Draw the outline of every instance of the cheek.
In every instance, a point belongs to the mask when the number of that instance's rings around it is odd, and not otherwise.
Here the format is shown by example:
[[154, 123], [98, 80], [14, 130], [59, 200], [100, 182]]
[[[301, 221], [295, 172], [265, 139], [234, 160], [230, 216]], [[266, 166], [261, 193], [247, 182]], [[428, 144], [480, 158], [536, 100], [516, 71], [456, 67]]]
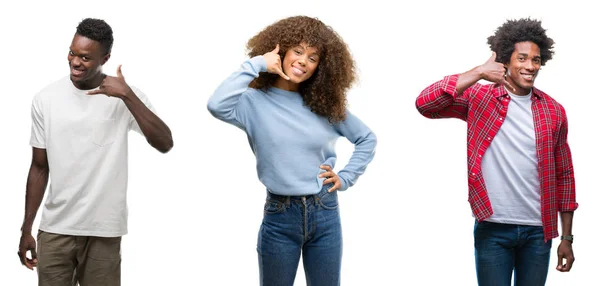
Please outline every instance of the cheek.
[[283, 64], [287, 65], [291, 65], [296, 59], [296, 57], [294, 53], [290, 52], [291, 53], [286, 53], [285, 57], [283, 59]]
[[310, 70], [307, 72], [311, 74], [309, 75], [313, 75], [317, 69], [318, 65], [319, 64], [314, 64], [310, 65]]

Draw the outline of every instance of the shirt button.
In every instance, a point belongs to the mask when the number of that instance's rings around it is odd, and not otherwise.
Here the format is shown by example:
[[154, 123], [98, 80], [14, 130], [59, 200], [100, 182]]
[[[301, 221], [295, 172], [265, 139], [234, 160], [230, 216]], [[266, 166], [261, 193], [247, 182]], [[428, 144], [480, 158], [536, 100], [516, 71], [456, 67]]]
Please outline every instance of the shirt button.
[[490, 141], [491, 139], [491, 137], [488, 137], [487, 140]]
[[480, 154], [477, 156], [480, 158], [483, 156]]
[[498, 119], [501, 121], [504, 119], [501, 117]]
[[470, 175], [475, 176], [476, 174], [474, 172]]

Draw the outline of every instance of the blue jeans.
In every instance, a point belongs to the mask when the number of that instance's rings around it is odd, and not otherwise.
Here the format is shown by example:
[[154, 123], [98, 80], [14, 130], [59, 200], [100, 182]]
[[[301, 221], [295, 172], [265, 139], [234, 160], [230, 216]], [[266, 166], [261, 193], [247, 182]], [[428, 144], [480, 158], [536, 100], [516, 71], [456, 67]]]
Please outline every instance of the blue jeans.
[[328, 193], [326, 189], [332, 186], [328, 183], [318, 194], [306, 196], [281, 196], [268, 193], [264, 209], [264, 215], [258, 238], [257, 249], [259, 261], [260, 277], [260, 285], [269, 286], [280, 285], [291, 286], [294, 282], [301, 254], [303, 261], [307, 285], [312, 286], [325, 285], [329, 286], [340, 285], [340, 278], [342, 251], [342, 233], [338, 205], [337, 192]]
[[478, 286], [510, 286], [514, 271], [514, 286], [544, 286], [548, 272], [551, 247], [552, 240], [545, 242], [542, 226], [532, 226], [496, 223], [483, 221], [475, 223], [474, 232], [475, 255]]

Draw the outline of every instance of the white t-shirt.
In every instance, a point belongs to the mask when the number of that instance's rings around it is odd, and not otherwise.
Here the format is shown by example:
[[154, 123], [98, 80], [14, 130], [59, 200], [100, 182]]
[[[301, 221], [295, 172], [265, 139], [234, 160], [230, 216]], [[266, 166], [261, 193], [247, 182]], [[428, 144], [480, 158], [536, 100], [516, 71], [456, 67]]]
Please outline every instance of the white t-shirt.
[[509, 92], [504, 100], [509, 100], [507, 114], [501, 127], [482, 159], [482, 171], [488, 194], [494, 214], [487, 221], [502, 223], [541, 226], [541, 204], [540, 185], [538, 173], [538, 163], [536, 151], [536, 141], [533, 118], [531, 107], [531, 94], [524, 96], [515, 95]]
[[[128, 213], [126, 199], [128, 172], [128, 131], [133, 130], [142, 133], [135, 119], [121, 99], [102, 95], [87, 95], [88, 90], [80, 90], [75, 87], [68, 75], [42, 89], [34, 98], [32, 104], [32, 129], [30, 143], [35, 148], [46, 149], [50, 175], [50, 183], [42, 213], [40, 229], [47, 232], [70, 235], [109, 237], [121, 236], [127, 234], [127, 219]], [[134, 92], [150, 110], [155, 111], [146, 96], [138, 89], [131, 87]]]

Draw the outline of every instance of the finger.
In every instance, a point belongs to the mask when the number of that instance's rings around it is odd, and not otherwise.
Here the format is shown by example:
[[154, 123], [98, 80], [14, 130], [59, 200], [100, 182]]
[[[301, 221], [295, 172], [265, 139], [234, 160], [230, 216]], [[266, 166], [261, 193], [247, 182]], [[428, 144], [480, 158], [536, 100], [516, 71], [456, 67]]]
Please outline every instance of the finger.
[[321, 165], [320, 168], [325, 170], [327, 171], [331, 171], [331, 166], [327, 165]]
[[19, 253], [20, 259], [22, 264], [26, 267], [31, 270], [33, 270], [33, 266], [29, 259], [27, 258], [26, 253], [27, 255], [27, 250], [21, 250]]
[[25, 264], [25, 265], [28, 269], [33, 270], [34, 266], [35, 266], [31, 261], [27, 260]]
[[563, 271], [565, 272], [569, 272], [571, 270], [574, 260], [574, 258], [573, 257], [569, 257], [567, 258], [567, 262], [563, 267]]
[[100, 94], [104, 94], [105, 91], [101, 88], [87, 92], [87, 95], [93, 95]]
[[278, 43], [273, 51], [272, 49], [272, 53], [278, 54], [279, 52], [279, 45]]
[[514, 92], [516, 92], [516, 90], [506, 79], [506, 77], [504, 77], [503, 80], [503, 84], [513, 91]]
[[327, 184], [336, 182], [336, 178], [332, 178], [334, 177], [330, 178], [329, 178], [323, 181], [324, 186], [325, 185]]
[[330, 193], [337, 190], [341, 187], [341, 185], [339, 181], [340, 180], [336, 181], [333, 187], [328, 190], [329, 194]]
[[563, 269], [563, 263], [564, 255], [560, 253], [558, 255], [558, 259], [557, 264], [558, 264], [556, 269], [560, 271], [564, 270]]
[[291, 79], [280, 69], [282, 68], [277, 68], [276, 71], [281, 77], [287, 80]]
[[496, 60], [496, 53], [493, 51], [491, 56], [488, 60], [488, 62], [495, 62]]
[[22, 251], [20, 249], [17, 253], [20, 261], [23, 264], [21, 265], [25, 265], [25, 259]]
[[37, 263], [37, 253], [35, 249], [36, 248], [34, 248], [30, 250], [31, 254], [31, 260], [35, 263]]
[[320, 174], [319, 173], [319, 177], [324, 178], [328, 178], [333, 177], [336, 175], [331, 171], [328, 171], [324, 172]]
[[117, 77], [118, 77], [122, 79], [124, 79], [124, 77], [122, 73], [121, 68], [122, 65], [119, 65], [117, 69]]

